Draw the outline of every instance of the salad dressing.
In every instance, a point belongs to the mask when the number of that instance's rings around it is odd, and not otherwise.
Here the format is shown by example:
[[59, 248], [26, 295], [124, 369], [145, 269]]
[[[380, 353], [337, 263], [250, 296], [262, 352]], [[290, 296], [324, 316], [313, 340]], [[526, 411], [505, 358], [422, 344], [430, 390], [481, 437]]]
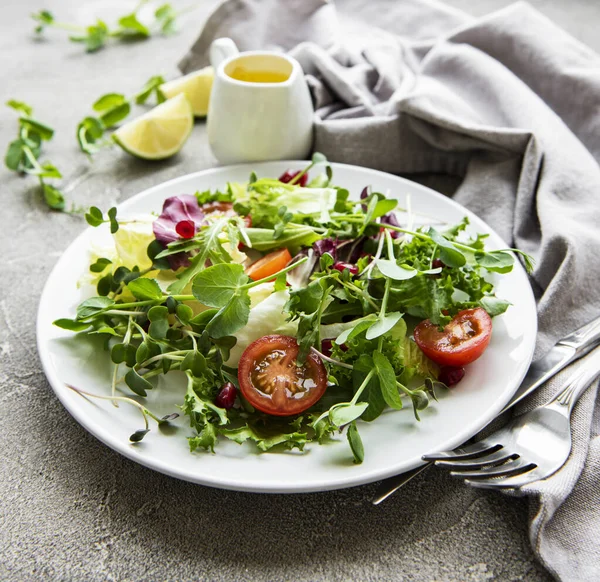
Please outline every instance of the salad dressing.
[[289, 74], [277, 71], [259, 70], [250, 69], [240, 65], [236, 65], [228, 75], [232, 78], [239, 81], [251, 83], [283, 83], [289, 79]]

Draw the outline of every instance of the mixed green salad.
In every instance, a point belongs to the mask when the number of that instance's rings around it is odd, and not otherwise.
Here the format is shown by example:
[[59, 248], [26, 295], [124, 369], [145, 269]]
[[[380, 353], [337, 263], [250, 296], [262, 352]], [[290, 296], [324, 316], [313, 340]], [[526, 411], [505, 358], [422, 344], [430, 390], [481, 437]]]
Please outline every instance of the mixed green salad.
[[[313, 166], [327, 161], [317, 153], [306, 169], [273, 178], [250, 176], [247, 183], [227, 183], [222, 190], [183, 194], [166, 199], [160, 215], [120, 221], [113, 207], [106, 216], [93, 206], [85, 217], [93, 227], [108, 223], [115, 243], [110, 247], [92, 249], [92, 261], [84, 281], [94, 284], [97, 294], [81, 302], [73, 319], [58, 319], [54, 325], [82, 334], [104, 336], [114, 367], [112, 391], [96, 396], [137, 405], [143, 415], [146, 427], [131, 434], [130, 441], [139, 442], [149, 430], [148, 417], [164, 424], [178, 415], [159, 418], [142, 403], [149, 390], [157, 390], [157, 377], [184, 373], [188, 384], [180, 410], [190, 419], [190, 451], [213, 451], [220, 439], [254, 443], [261, 452], [277, 447], [303, 449], [308, 442], [323, 442], [344, 429], [356, 463], [365, 457], [357, 421], [374, 422], [384, 410], [411, 407], [417, 420], [437, 391], [459, 382], [466, 366], [484, 352], [492, 332], [491, 318], [504, 312], [510, 304], [495, 295], [487, 273], [508, 273], [513, 267], [515, 249], [486, 251], [484, 235], [467, 235], [468, 218], [455, 225], [415, 227], [399, 223], [398, 200], [365, 187], [355, 201], [348, 190], [334, 185], [331, 167], [309, 179]], [[531, 258], [523, 255], [527, 268]]]

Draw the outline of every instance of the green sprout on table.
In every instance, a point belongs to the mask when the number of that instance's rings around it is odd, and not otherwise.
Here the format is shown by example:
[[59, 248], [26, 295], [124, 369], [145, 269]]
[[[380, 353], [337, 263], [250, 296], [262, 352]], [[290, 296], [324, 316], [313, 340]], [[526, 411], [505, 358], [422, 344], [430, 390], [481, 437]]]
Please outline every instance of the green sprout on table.
[[43, 142], [51, 140], [54, 134], [54, 130], [45, 124], [33, 118], [33, 108], [24, 102], [10, 99], [6, 104], [20, 114], [18, 132], [18, 138], [9, 143], [5, 156], [5, 164], [10, 170], [23, 174], [33, 175], [38, 178], [45, 203], [53, 210], [63, 211], [65, 207], [65, 200], [62, 192], [55, 186], [47, 182], [48, 179], [60, 179], [62, 175], [58, 168], [50, 162], [39, 162]]
[[35, 32], [40, 35], [48, 28], [54, 28], [64, 30], [70, 33], [69, 40], [73, 42], [84, 44], [87, 52], [95, 52], [104, 47], [111, 38], [126, 42], [131, 41], [145, 40], [156, 34], [168, 35], [176, 32], [176, 18], [194, 6], [177, 12], [169, 3], [162, 4], [154, 11], [153, 20], [149, 25], [144, 24], [138, 17], [138, 12], [149, 0], [141, 0], [133, 11], [119, 18], [116, 27], [112, 30], [102, 19], [97, 19], [95, 23], [84, 26], [57, 21], [53, 13], [47, 10], [42, 10], [30, 16], [36, 23]]
[[114, 141], [105, 137], [108, 130], [114, 129], [118, 124], [129, 116], [133, 102], [138, 105], [143, 105], [154, 95], [157, 104], [164, 102], [165, 98], [159, 90], [159, 86], [166, 82], [162, 76], [157, 75], [150, 78], [138, 92], [130, 98], [121, 93], [108, 93], [103, 95], [94, 102], [92, 108], [97, 115], [86, 116], [77, 126], [76, 135], [80, 150], [90, 156], [102, 149], [114, 145]]

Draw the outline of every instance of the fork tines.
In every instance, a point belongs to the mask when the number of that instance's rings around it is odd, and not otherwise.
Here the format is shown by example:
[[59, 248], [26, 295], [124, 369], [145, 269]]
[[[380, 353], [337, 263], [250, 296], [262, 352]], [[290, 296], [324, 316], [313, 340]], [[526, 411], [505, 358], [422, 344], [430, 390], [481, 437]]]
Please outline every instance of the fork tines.
[[529, 463], [520, 458], [519, 454], [508, 451], [500, 444], [485, 440], [453, 450], [424, 456], [424, 460], [435, 462], [436, 466], [451, 469], [451, 476], [465, 479], [466, 483], [475, 487], [490, 488], [516, 488], [535, 480], [530, 472], [537, 468], [536, 463]]

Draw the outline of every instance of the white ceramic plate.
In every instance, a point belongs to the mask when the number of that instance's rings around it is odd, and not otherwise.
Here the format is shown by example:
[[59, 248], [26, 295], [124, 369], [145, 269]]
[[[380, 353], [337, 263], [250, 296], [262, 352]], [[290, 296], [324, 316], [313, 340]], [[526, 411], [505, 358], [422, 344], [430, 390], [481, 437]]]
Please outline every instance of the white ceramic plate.
[[[54, 319], [74, 316], [76, 305], [85, 298], [77, 283], [89, 267], [89, 244], [107, 234], [89, 227], [66, 250], [52, 272], [43, 292], [38, 313], [38, 345], [43, 367], [52, 387], [65, 407], [84, 428], [110, 447], [136, 462], [169, 475], [200, 484], [236, 490], [262, 492], [304, 492], [336, 489], [372, 482], [419, 466], [424, 453], [454, 448], [472, 436], [498, 414], [518, 387], [531, 361], [536, 335], [536, 315], [534, 299], [524, 269], [517, 263], [511, 273], [497, 278], [497, 294], [513, 304], [505, 314], [495, 318], [491, 343], [482, 357], [470, 366], [464, 380], [421, 414], [421, 423], [415, 421], [410, 405], [401, 411], [386, 412], [373, 423], [359, 423], [365, 449], [365, 461], [355, 466], [344, 434], [328, 445], [309, 444], [303, 452], [257, 453], [250, 444], [239, 445], [225, 440], [219, 443], [214, 454], [202, 452], [190, 454], [185, 436], [192, 435], [185, 416], [177, 419], [173, 430], [164, 434], [153, 425], [151, 431], [140, 444], [130, 444], [128, 436], [143, 425], [140, 413], [133, 407], [123, 403], [117, 409], [108, 401], [86, 399], [65, 387], [65, 381], [95, 394], [110, 394], [110, 368], [108, 356], [100, 347], [51, 325]], [[403, 208], [409, 195], [413, 210], [454, 224], [467, 215], [475, 232], [489, 233], [490, 248], [506, 248], [506, 244], [480, 219], [453, 201], [425, 187], [389, 174], [347, 165], [333, 164], [335, 184], [348, 188], [355, 197], [365, 185], [398, 197]], [[278, 176], [288, 168], [302, 168], [304, 162], [271, 162], [219, 168], [183, 176], [145, 191], [119, 206], [120, 217], [160, 211], [164, 199], [170, 196], [223, 187], [227, 181], [245, 181], [253, 170], [260, 176]], [[148, 406], [162, 415], [175, 411], [182, 401], [184, 386], [172, 373], [149, 395]]]

